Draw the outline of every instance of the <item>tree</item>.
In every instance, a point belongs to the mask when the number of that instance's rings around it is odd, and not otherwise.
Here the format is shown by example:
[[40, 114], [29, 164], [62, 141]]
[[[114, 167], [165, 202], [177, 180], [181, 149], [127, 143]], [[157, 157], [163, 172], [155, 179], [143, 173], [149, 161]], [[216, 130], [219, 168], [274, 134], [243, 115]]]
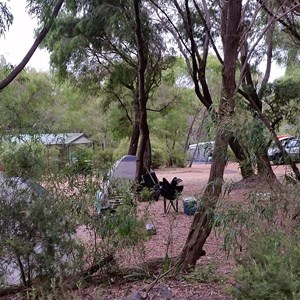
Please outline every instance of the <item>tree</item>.
[[51, 28], [52, 25], [54, 20], [58, 14], [64, 2], [64, 0], [58, 0], [55, 5], [49, 19], [49, 21], [44, 27], [38, 35], [35, 40], [32, 46], [22, 60], [11, 72], [7, 77], [0, 82], [0, 91], [2, 90], [13, 81], [24, 68], [36, 50], [47, 34]]
[[[144, 114], [140, 112], [139, 91], [138, 58], [140, 54], [135, 33], [132, 29], [136, 27], [135, 23], [133, 1], [113, 2], [109, 1], [87, 2], [78, 3], [74, 0], [74, 7], [69, 9], [60, 19], [51, 35], [47, 39], [46, 45], [52, 54], [51, 59], [53, 66], [56, 66], [60, 75], [70, 75], [77, 83], [85, 79], [101, 82], [100, 88], [110, 94], [110, 99], [114, 99], [124, 111], [124, 115], [132, 125], [131, 142], [128, 153], [136, 154], [138, 142], [142, 137], [139, 133], [141, 118]], [[154, 89], [159, 85], [162, 71], [170, 62], [163, 57], [163, 42], [159, 35], [158, 28], [150, 24], [147, 9], [141, 8], [140, 15], [142, 29], [142, 38], [145, 45], [144, 54], [146, 63], [144, 81], [145, 105]], [[146, 164], [150, 168], [150, 139], [147, 143], [145, 158]], [[128, 104], [128, 94], [133, 98]], [[128, 114], [129, 110], [134, 110], [132, 115]], [[82, 9], [84, 14], [76, 13]], [[122, 71], [116, 78], [116, 74], [121, 70]], [[117, 83], [115, 88], [111, 82]], [[117, 91], [122, 90], [121, 96]]]
[[[147, 46], [144, 39], [142, 32], [143, 29], [142, 26], [140, 14], [140, 0], [133, 0], [134, 7], [135, 31], [137, 48], [138, 56], [137, 55], [138, 63], [138, 97], [140, 120], [140, 129], [141, 137], [138, 150], [137, 157], [137, 164], [136, 181], [140, 182], [142, 174], [144, 174], [145, 169], [144, 162], [144, 154], [146, 150], [146, 146], [149, 139], [149, 131], [147, 119], [147, 98], [145, 88], [145, 74], [147, 66], [147, 61], [146, 56]], [[150, 149], [149, 154], [152, 153]]]
[[[202, 206], [196, 214], [193, 221], [186, 243], [179, 257], [183, 269], [187, 269], [191, 266], [195, 265], [200, 256], [204, 254], [203, 247], [206, 239], [209, 235], [211, 230], [211, 222], [213, 215], [216, 202], [221, 192], [223, 177], [225, 154], [230, 134], [230, 128], [235, 111], [237, 96], [238, 92], [247, 100], [251, 109], [255, 114], [260, 122], [264, 125], [278, 145], [282, 149], [275, 132], [266, 116], [262, 111], [261, 96], [254, 88], [249, 60], [261, 39], [263, 34], [269, 31], [270, 35], [268, 41], [267, 54], [268, 60], [266, 73], [262, 82], [262, 94], [269, 76], [272, 51], [272, 43], [271, 43], [273, 19], [269, 21], [263, 31], [258, 36], [256, 41], [248, 51], [247, 38], [250, 28], [249, 26], [245, 32], [244, 24], [248, 17], [255, 15], [260, 10], [254, 10], [250, 4], [250, 11], [247, 11], [247, 4], [244, 8], [245, 15], [241, 14], [242, 7], [240, 1], [221, 1], [221, 15], [220, 30], [224, 52], [223, 50], [223, 55], [224, 59], [222, 77], [222, 90], [217, 122], [216, 145], [216, 150], [213, 155], [213, 162], [207, 187], [202, 196], [203, 201]], [[269, 160], [266, 165], [263, 164], [267, 160], [263, 157], [264, 153], [258, 153], [263, 166], [267, 171], [266, 175], [272, 178], [275, 176], [271, 170]], [[238, 65], [238, 54], [240, 50], [241, 56], [240, 78], [236, 84], [236, 69]], [[297, 178], [299, 178], [299, 171], [291, 161], [291, 165], [295, 173]]]
[[300, 13], [300, 4], [295, 1], [290, 1], [277, 0], [272, 3], [269, 1], [263, 0], [259, 0], [263, 8], [266, 12], [270, 16], [278, 21], [280, 25], [284, 30], [286, 32], [290, 35], [295, 44], [300, 45], [299, 17]]
[[[219, 36], [218, 31], [211, 25], [214, 23], [219, 24], [219, 17], [217, 5], [212, 3], [209, 8], [205, 0], [202, 6], [194, 1], [185, 1], [181, 3], [176, 0], [160, 2], [159, 5], [157, 1], [151, 1], [157, 12], [158, 16], [162, 21], [165, 26], [166, 30], [172, 34], [176, 43], [185, 60], [191, 77], [194, 84], [195, 93], [201, 102], [214, 119], [215, 110], [212, 93], [212, 90], [208, 84], [207, 77], [207, 62], [210, 45], [216, 50], [215, 42], [212, 40], [212, 36]], [[251, 163], [247, 162], [247, 158], [242, 147], [234, 136], [230, 136], [230, 145], [240, 164], [242, 176], [246, 178], [254, 174]], [[173, 5], [178, 14], [174, 16], [167, 10]], [[224, 63], [218, 51], [215, 51], [220, 63]], [[212, 20], [214, 14], [215, 16], [214, 22]]]
[[242, 6], [241, 1], [237, 0], [231, 0], [222, 2], [221, 17], [221, 34], [224, 51], [224, 61], [222, 73], [222, 89], [220, 102], [218, 112], [217, 129], [215, 143], [215, 150], [213, 154], [213, 159], [208, 184], [202, 197], [205, 205], [195, 214], [185, 245], [179, 257], [182, 269], [187, 270], [195, 265], [200, 256], [206, 254], [203, 250], [203, 246], [211, 231], [211, 223], [213, 215], [213, 211], [222, 189], [223, 175], [226, 163], [227, 148], [229, 141], [229, 133], [224, 127], [224, 123], [229, 122], [235, 106], [236, 88], [235, 78], [238, 54], [238, 49], [240, 41], [241, 35], [240, 27]]
[[[12, 134], [45, 132], [49, 131], [53, 118], [48, 112], [48, 108], [53, 106], [54, 99], [53, 90], [54, 90], [52, 82], [48, 74], [44, 73], [38, 73], [34, 70], [27, 70], [20, 73], [17, 79], [4, 89], [1, 94], [2, 95], [0, 105], [1, 109], [0, 113], [1, 117], [1, 134]], [[9, 70], [7, 70], [5, 61], [3, 61], [0, 70], [0, 78], [4, 78]]]

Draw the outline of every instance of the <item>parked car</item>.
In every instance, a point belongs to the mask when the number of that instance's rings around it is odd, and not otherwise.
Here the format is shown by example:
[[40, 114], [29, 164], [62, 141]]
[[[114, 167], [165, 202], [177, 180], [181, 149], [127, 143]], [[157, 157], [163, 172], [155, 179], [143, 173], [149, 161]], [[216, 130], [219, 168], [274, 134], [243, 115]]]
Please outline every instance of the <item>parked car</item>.
[[[279, 139], [286, 152], [287, 152], [293, 161], [298, 162], [300, 161], [300, 139], [293, 136], [286, 136], [279, 138]], [[272, 142], [272, 143], [268, 150], [268, 154], [269, 160], [273, 162], [275, 164], [284, 164], [284, 158], [283, 153], [278, 147], [275, 142]]]
[[300, 139], [298, 138], [294, 138], [296, 139], [289, 140], [285, 145], [285, 149], [287, 153], [288, 153], [292, 160], [296, 162], [300, 162]]

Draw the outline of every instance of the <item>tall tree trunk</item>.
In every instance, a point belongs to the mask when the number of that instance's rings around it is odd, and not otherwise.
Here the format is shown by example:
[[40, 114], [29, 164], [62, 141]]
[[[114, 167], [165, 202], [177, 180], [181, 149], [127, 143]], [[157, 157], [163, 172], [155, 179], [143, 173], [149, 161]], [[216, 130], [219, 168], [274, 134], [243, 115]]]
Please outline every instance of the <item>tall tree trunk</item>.
[[234, 110], [235, 102], [235, 91], [236, 87], [235, 78], [235, 72], [238, 55], [238, 49], [240, 37], [240, 26], [242, 4], [240, 0], [227, 0], [222, 1], [221, 24], [221, 32], [224, 51], [224, 63], [222, 73], [222, 89], [218, 115], [217, 128], [215, 143], [215, 149], [213, 155], [213, 161], [211, 167], [209, 179], [208, 183], [202, 198], [202, 207], [196, 212], [184, 247], [179, 257], [180, 265], [181, 270], [186, 270], [194, 266], [199, 258], [204, 254], [203, 247], [211, 231], [211, 223], [215, 207], [222, 190], [224, 170], [226, 163], [227, 150], [229, 141], [229, 134], [224, 128], [223, 123], [229, 121]]
[[[206, 80], [206, 60], [208, 54], [211, 24], [210, 23], [209, 12], [206, 5], [204, 0], [204, 14], [206, 17], [205, 19], [202, 12], [197, 4], [197, 11], [205, 24], [205, 28], [207, 32], [203, 46], [203, 59], [199, 51], [199, 47], [198, 47], [194, 38], [193, 27], [193, 23], [189, 6], [189, 1], [185, 0], [185, 9], [186, 13], [181, 9], [178, 1], [173, 1], [176, 8], [183, 19], [184, 28], [190, 41], [191, 47], [190, 53], [189, 51], [191, 63], [190, 65], [189, 60], [184, 54], [194, 85], [194, 89], [195, 93], [199, 99], [207, 109], [208, 111], [212, 111], [212, 103], [213, 103], [209, 89]], [[240, 143], [235, 138], [231, 138], [229, 144], [239, 163], [240, 164], [241, 174], [244, 179], [254, 174], [254, 171], [251, 163], [248, 159]]]
[[[241, 48], [241, 57], [242, 69], [244, 70], [243, 74], [240, 74], [244, 77], [243, 82], [244, 91], [246, 89], [248, 96], [253, 100], [249, 103], [254, 112], [254, 118], [258, 118], [258, 117], [256, 112], [258, 108], [261, 113], [262, 111], [262, 103], [258, 93], [255, 88], [252, 78], [251, 71], [249, 63], [246, 59], [248, 54], [248, 45], [246, 36], [243, 41], [243, 44]], [[258, 175], [262, 177], [266, 177], [276, 179], [276, 176], [273, 171], [271, 164], [267, 155], [267, 147], [256, 152], [257, 164]], [[268, 57], [269, 55], [271, 59], [272, 49], [272, 42], [270, 42], [268, 48], [271, 48], [268, 52]], [[271, 41], [273, 32], [273, 27], [271, 27], [269, 31], [269, 38]], [[264, 82], [268, 82], [268, 75], [264, 80]], [[263, 131], [259, 132], [256, 134], [263, 134]], [[253, 102], [256, 105], [253, 108]], [[257, 138], [261, 141], [262, 139]], [[247, 30], [247, 28], [244, 29]]]
[[145, 90], [145, 72], [147, 67], [146, 50], [142, 33], [142, 26], [140, 18], [140, 0], [133, 0], [134, 7], [135, 29], [136, 41], [138, 52], [138, 99], [139, 103], [140, 123], [140, 138], [137, 155], [137, 164], [136, 181], [140, 182], [142, 176], [145, 172], [145, 168], [144, 157], [147, 145], [149, 138], [149, 130], [147, 120], [147, 111], [146, 107], [147, 101], [147, 96]]
[[241, 172], [242, 178], [245, 179], [255, 174], [251, 163], [248, 158], [244, 151], [244, 150], [235, 137], [231, 136], [229, 139], [229, 143], [230, 147], [239, 163], [239, 165]]
[[140, 116], [139, 103], [138, 92], [136, 92], [135, 95], [133, 103], [134, 111], [135, 112], [134, 119], [133, 129], [132, 131], [130, 143], [128, 151], [129, 156], [130, 155], [136, 155], [137, 153], [138, 145], [140, 134]]
[[136, 155], [137, 153], [138, 144], [140, 133], [140, 124], [139, 120], [135, 121], [133, 126], [132, 135], [131, 133], [131, 138], [129, 146], [128, 153], [130, 155]]
[[146, 141], [146, 146], [144, 154], [144, 166], [149, 170], [150, 170], [152, 159], [152, 155], [150, 139], [148, 137], [147, 143]]

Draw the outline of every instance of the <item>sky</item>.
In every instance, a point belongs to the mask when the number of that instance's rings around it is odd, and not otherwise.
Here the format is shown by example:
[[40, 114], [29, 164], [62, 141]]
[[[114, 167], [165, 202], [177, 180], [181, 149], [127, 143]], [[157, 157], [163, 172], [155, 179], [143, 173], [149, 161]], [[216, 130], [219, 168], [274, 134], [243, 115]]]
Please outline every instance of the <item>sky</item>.
[[[36, 20], [30, 17], [25, 10], [26, 0], [9, 0], [11, 1], [6, 1], [8, 6], [14, 17], [13, 23], [8, 32], [5, 33], [5, 36], [0, 36], [0, 55], [3, 55], [8, 63], [15, 65], [19, 64], [26, 54], [32, 45], [35, 39], [34, 36], [34, 30], [37, 26]], [[32, 57], [26, 67], [32, 67], [39, 71], [49, 71], [49, 54], [46, 50], [38, 48]]]

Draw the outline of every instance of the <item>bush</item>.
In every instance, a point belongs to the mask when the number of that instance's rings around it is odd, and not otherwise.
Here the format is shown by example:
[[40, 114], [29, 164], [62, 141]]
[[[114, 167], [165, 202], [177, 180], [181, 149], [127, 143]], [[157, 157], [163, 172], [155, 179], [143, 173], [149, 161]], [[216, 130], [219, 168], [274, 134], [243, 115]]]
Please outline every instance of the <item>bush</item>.
[[168, 162], [167, 163], [167, 167], [174, 167], [172, 166], [179, 167], [185, 167], [186, 163], [186, 153], [175, 149], [173, 149], [169, 154]]
[[112, 150], [96, 150], [93, 156], [93, 164], [95, 169], [100, 171], [105, 171], [109, 170], [113, 163], [113, 157]]
[[253, 236], [252, 242], [249, 245], [248, 253], [239, 262], [239, 266], [235, 273], [235, 277], [237, 281], [236, 286], [231, 290], [231, 294], [237, 299], [266, 299], [270, 300], [285, 299], [300, 299], [300, 282], [299, 278], [300, 266], [300, 260], [299, 235], [288, 235], [282, 232], [277, 232], [273, 234]]
[[6, 174], [10, 176], [19, 176], [25, 178], [39, 178], [43, 173], [44, 169], [46, 165], [45, 161], [45, 146], [40, 143], [36, 142], [31, 142], [27, 143], [18, 145], [9, 143], [2, 145], [1, 150], [1, 160], [4, 165]]
[[77, 226], [76, 221], [71, 215], [72, 209], [72, 203], [66, 199], [63, 201], [58, 201], [39, 185], [16, 178], [10, 178], [1, 183], [0, 216], [0, 241], [1, 245], [0, 258], [1, 271], [5, 279], [5, 285], [17, 284], [20, 277], [24, 286], [32, 285], [33, 279], [40, 277], [47, 278], [48, 281], [57, 277], [63, 277], [76, 272], [82, 267], [82, 247], [74, 235]]
[[118, 146], [113, 151], [113, 159], [116, 160], [120, 159], [123, 156], [127, 154], [128, 154], [128, 150], [130, 142], [128, 138], [125, 138], [121, 140]]
[[[104, 175], [86, 173], [84, 178], [75, 173], [61, 173], [53, 173], [43, 177], [47, 190], [38, 184], [23, 177], [9, 177], [0, 184], [0, 289], [13, 284], [21, 284], [38, 289], [38, 293], [48, 293], [50, 286], [63, 283], [66, 277], [78, 278], [91, 266], [103, 265], [103, 261], [109, 257], [113, 259], [123, 249], [127, 248], [136, 250], [139, 245], [143, 246], [143, 241], [147, 238], [144, 215], [138, 217], [130, 185], [124, 182], [114, 182], [114, 191], [122, 197], [122, 203], [116, 209], [114, 214], [97, 214], [95, 208], [95, 196]], [[21, 164], [26, 154], [31, 157], [32, 153], [25, 147], [17, 150], [26, 150], [20, 155], [12, 155], [13, 151], [9, 152], [9, 166], [21, 166], [22, 175], [35, 175], [40, 172], [32, 172], [31, 165]], [[78, 229], [84, 228], [84, 239], [77, 235]], [[88, 157], [82, 152], [78, 159], [84, 161]], [[101, 271], [101, 275], [105, 274], [108, 264], [104, 264], [106, 269]]]

